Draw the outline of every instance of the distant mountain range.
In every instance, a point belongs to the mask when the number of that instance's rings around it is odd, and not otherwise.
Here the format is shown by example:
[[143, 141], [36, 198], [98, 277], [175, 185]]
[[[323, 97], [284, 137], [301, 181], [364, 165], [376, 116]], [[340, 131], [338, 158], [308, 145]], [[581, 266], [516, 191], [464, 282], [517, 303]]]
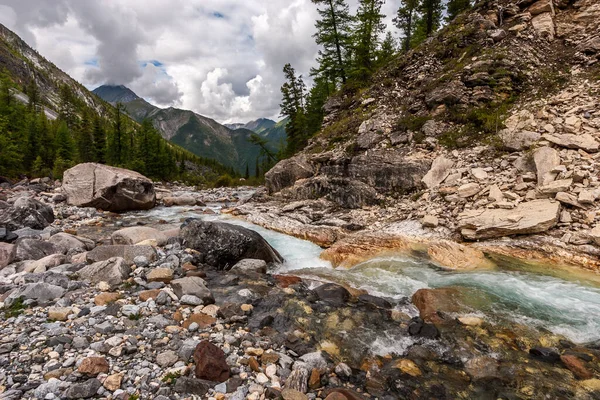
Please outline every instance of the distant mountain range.
[[118, 102], [123, 104], [129, 116], [139, 122], [149, 119], [165, 138], [199, 156], [214, 159], [227, 166], [231, 166], [243, 175], [247, 166], [251, 175], [255, 174], [257, 159], [260, 155], [260, 148], [248, 140], [253, 133], [257, 133], [268, 141], [270, 148], [275, 151], [285, 142], [285, 120], [278, 123], [268, 119], [260, 119], [244, 124], [232, 124], [225, 126], [211, 119], [188, 110], [184, 110], [171, 107], [162, 109], [151, 104], [123, 85], [114, 86], [104, 85], [97, 88], [92, 92], [102, 99], [114, 105]]

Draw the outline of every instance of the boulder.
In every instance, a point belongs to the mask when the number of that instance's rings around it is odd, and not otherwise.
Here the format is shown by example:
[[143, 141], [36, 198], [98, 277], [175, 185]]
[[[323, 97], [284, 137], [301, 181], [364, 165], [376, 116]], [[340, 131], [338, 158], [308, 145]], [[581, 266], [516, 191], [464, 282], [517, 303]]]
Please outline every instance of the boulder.
[[533, 158], [536, 170], [539, 186], [543, 186], [553, 181], [556, 177], [557, 173], [552, 171], [561, 164], [560, 156], [555, 149], [548, 147], [542, 147], [537, 149], [533, 153]]
[[166, 207], [179, 206], [194, 206], [197, 204], [197, 200], [194, 197], [190, 196], [182, 196], [180, 197], [167, 197], [163, 198], [163, 202]]
[[131, 210], [146, 210], [154, 207], [156, 199], [154, 188], [152, 181], [137, 172], [115, 167], [92, 163], [86, 163], [75, 166], [64, 173], [63, 188], [67, 197], [68, 204], [80, 207], [93, 207], [108, 211], [119, 212]]
[[202, 300], [204, 304], [214, 304], [214, 298], [210, 290], [206, 287], [205, 282], [201, 277], [185, 277], [183, 278], [171, 281], [171, 286], [176, 296], [180, 299], [186, 295], [194, 296]]
[[424, 321], [439, 324], [452, 321], [450, 318], [445, 319], [444, 314], [466, 313], [472, 311], [469, 304], [478, 302], [480, 297], [475, 291], [457, 287], [445, 287], [447, 288], [425, 289], [419, 289], [412, 297], [412, 303], [418, 308], [420, 316]]
[[518, 234], [528, 234], [545, 232], [556, 225], [558, 221], [560, 213], [560, 203], [555, 201], [547, 200], [535, 200], [530, 202], [522, 203], [513, 209], [509, 210], [503, 209], [486, 209], [468, 210], [460, 214], [458, 218], [458, 224], [462, 235], [467, 239], [473, 240], [486, 239]]
[[87, 280], [93, 283], [105, 282], [112, 286], [120, 285], [124, 280], [128, 279], [131, 272], [131, 268], [122, 258], [116, 257], [105, 261], [99, 262], [89, 265], [78, 271], [79, 279]]
[[208, 341], [204, 340], [196, 346], [193, 357], [196, 365], [195, 370], [195, 375], [197, 378], [216, 382], [225, 382], [230, 376], [230, 369], [226, 361], [225, 353], [219, 348]]
[[377, 191], [374, 188], [363, 182], [346, 178], [339, 178], [326, 175], [300, 180], [292, 187], [281, 190], [281, 194], [285, 197], [297, 200], [316, 199], [323, 198], [339, 205], [344, 208], [354, 209], [370, 205], [375, 205], [380, 202]]
[[24, 197], [20, 197], [11, 206], [4, 208], [0, 208], [0, 225], [12, 231], [27, 227], [34, 229], [43, 229], [51, 224], [54, 220], [54, 215], [51, 207], [35, 199]]
[[53, 244], [64, 254], [68, 253], [70, 251], [83, 252], [87, 250], [91, 250], [95, 247], [95, 243], [89, 239], [76, 237], [67, 233], [62, 232], [54, 235], [50, 237], [49, 242]]
[[47, 242], [43, 240], [35, 239], [19, 239], [17, 242], [17, 248], [16, 252], [15, 261], [34, 260], [38, 260], [47, 256], [60, 253], [59, 249], [58, 249], [51, 243]]
[[267, 264], [264, 260], [250, 259], [244, 259], [235, 264], [230, 271], [246, 272], [267, 273]]
[[9, 306], [16, 300], [20, 298], [35, 300], [40, 304], [46, 304], [64, 295], [66, 291], [62, 287], [43, 282], [32, 283], [21, 286], [10, 294], [5, 301], [5, 304]]
[[445, 240], [432, 244], [428, 249], [428, 254], [432, 261], [446, 269], [457, 270], [491, 269], [495, 267], [494, 263], [485, 257], [484, 253], [479, 250], [454, 242]]
[[17, 247], [13, 244], [3, 243], [0, 242], [0, 269], [1, 269], [12, 263], [15, 259]]
[[542, 37], [550, 41], [554, 40], [555, 34], [556, 32], [553, 18], [551, 13], [547, 12], [535, 16], [531, 21], [533, 27], [536, 32]]
[[314, 289], [313, 292], [315, 293], [319, 300], [337, 307], [343, 306], [347, 303], [351, 296], [347, 289], [339, 285], [332, 283], [326, 283]]
[[423, 178], [422, 181], [428, 189], [432, 189], [438, 187], [448, 176], [454, 164], [452, 160], [446, 158], [445, 156], [441, 155], [436, 158], [433, 162], [429, 171]]
[[261, 235], [254, 231], [243, 227], [221, 222], [212, 222], [195, 219], [190, 219], [181, 227], [180, 236], [186, 246], [198, 251], [204, 255], [204, 263], [220, 269], [229, 269], [242, 259], [256, 259], [263, 260], [268, 263], [282, 263], [283, 259], [277, 251], [269, 245]]
[[463, 82], [459, 80], [455, 80], [442, 85], [436, 86], [431, 92], [426, 95], [425, 100], [428, 107], [432, 109], [441, 104], [448, 105], [452, 105], [463, 102], [465, 96], [466, 88]]
[[600, 147], [600, 143], [591, 135], [586, 133], [586, 134], [577, 135], [575, 134], [547, 134], [543, 135], [544, 139], [561, 147], [573, 149], [580, 149], [585, 151], [594, 153], [599, 151]]
[[157, 251], [151, 246], [137, 245], [106, 245], [102, 246], [99, 246], [90, 251], [85, 255], [88, 262], [93, 263], [107, 260], [111, 258], [118, 257], [123, 258], [127, 264], [133, 264], [136, 257], [141, 256], [145, 257], [148, 262], [153, 262], [157, 260]]
[[300, 155], [279, 162], [270, 170], [265, 175], [265, 184], [270, 193], [276, 193], [287, 187], [293, 186], [297, 180], [312, 177], [315, 173], [314, 169], [305, 156]]
[[141, 226], [135, 226], [122, 229], [114, 232], [111, 236], [112, 244], [115, 245], [136, 245], [136, 244], [148, 241], [158, 246], [163, 246], [167, 244], [168, 237], [162, 232], [153, 228]]
[[60, 265], [64, 264], [66, 257], [62, 254], [54, 254], [45, 257], [41, 259], [31, 262], [26, 268], [27, 271], [36, 272], [44, 272], [52, 268], [58, 267]]
[[529, 148], [536, 142], [541, 139], [541, 134], [536, 132], [531, 131], [523, 130], [512, 131], [508, 129], [503, 129], [499, 134], [501, 140], [504, 148], [510, 151], [517, 151], [524, 150]]

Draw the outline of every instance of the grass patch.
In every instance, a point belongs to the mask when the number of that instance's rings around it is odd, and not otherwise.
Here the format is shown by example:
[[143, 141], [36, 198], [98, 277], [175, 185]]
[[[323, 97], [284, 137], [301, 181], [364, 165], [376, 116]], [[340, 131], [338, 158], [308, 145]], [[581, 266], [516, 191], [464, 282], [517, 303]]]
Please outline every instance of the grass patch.
[[18, 298], [13, 302], [11, 306], [6, 309], [4, 313], [6, 319], [7, 318], [17, 317], [22, 314], [23, 310], [27, 308], [25, 306], [22, 298]]
[[181, 377], [181, 373], [179, 372], [168, 372], [161, 380], [161, 381], [169, 385], [171, 385], [175, 384], [178, 378]]
[[128, 318], [129, 320], [136, 321], [140, 320], [142, 316], [138, 313], [139, 314], [132, 314], [128, 316]]

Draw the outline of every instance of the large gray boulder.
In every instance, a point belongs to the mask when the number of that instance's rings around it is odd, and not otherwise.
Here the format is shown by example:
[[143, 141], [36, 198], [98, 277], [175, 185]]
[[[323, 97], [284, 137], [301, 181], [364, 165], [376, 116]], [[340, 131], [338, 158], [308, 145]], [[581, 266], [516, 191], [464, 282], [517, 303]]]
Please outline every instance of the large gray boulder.
[[15, 260], [15, 261], [34, 260], [38, 260], [47, 256], [62, 253], [59, 249], [51, 243], [40, 239], [29, 239], [18, 239]]
[[49, 242], [51, 243], [64, 254], [68, 253], [69, 251], [82, 252], [87, 250], [91, 250], [95, 247], [95, 243], [91, 240], [86, 238], [78, 237], [64, 232], [60, 232], [50, 237]]
[[198, 251], [203, 254], [205, 263], [219, 269], [229, 269], [242, 259], [260, 259], [268, 263], [277, 262], [283, 262], [281, 255], [273, 248], [267, 242], [259, 233], [246, 228], [221, 222], [212, 222], [195, 219], [190, 219], [181, 227], [180, 236], [186, 246]]
[[13, 231], [26, 227], [34, 229], [43, 229], [51, 224], [54, 220], [54, 215], [51, 207], [35, 199], [24, 197], [20, 197], [11, 206], [0, 208], [0, 226], [5, 226], [8, 230]]
[[151, 180], [136, 172], [124, 169], [93, 163], [86, 163], [75, 166], [64, 173], [63, 188], [67, 197], [68, 204], [81, 207], [93, 207], [108, 211], [119, 212], [131, 210], [146, 210], [155, 207], [156, 197], [153, 184]]
[[520, 234], [529, 234], [545, 232], [555, 226], [558, 222], [560, 211], [560, 202], [544, 199], [522, 203], [515, 208], [510, 210], [502, 209], [486, 209], [468, 210], [459, 215], [458, 221], [460, 230], [464, 238], [472, 240], [485, 239]]
[[106, 282], [112, 286], [116, 286], [120, 284], [129, 277], [131, 270], [130, 266], [126, 263], [124, 259], [117, 257], [105, 261], [99, 262], [89, 265], [78, 271], [78, 275], [80, 279], [87, 280], [93, 283]]
[[270, 193], [276, 193], [280, 191], [284, 188], [292, 186], [297, 180], [312, 177], [315, 173], [314, 168], [302, 154], [279, 162], [269, 171], [265, 175], [265, 183]]
[[66, 291], [64, 288], [48, 283], [40, 282], [38, 283], [32, 283], [21, 286], [10, 294], [5, 301], [5, 305], [9, 306], [13, 304], [15, 300], [20, 298], [36, 300], [40, 304], [46, 304], [64, 295]]

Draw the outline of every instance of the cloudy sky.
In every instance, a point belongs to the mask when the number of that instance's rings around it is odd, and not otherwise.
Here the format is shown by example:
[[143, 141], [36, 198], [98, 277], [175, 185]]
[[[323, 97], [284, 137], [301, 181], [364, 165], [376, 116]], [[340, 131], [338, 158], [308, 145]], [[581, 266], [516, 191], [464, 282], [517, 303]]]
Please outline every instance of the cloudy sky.
[[[126, 85], [142, 97], [161, 107], [173, 106], [192, 110], [222, 122], [245, 122], [261, 117], [279, 119], [280, 86], [283, 82], [282, 66], [289, 62], [306, 77], [318, 50], [313, 38], [316, 7], [310, 0], [0, 0], [0, 22], [14, 31], [45, 57], [90, 89], [106, 83]], [[400, 0], [387, 0], [383, 10], [390, 21]], [[353, 9], [358, 0], [350, 0]]]

